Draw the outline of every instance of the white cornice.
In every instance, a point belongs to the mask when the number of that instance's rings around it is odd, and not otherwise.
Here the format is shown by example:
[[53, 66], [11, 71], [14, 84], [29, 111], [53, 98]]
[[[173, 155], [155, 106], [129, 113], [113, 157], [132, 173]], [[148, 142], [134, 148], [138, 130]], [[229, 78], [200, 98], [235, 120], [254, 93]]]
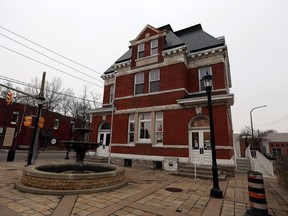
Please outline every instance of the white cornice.
[[105, 107], [103, 108], [104, 107], [100, 108], [94, 109], [88, 111], [89, 114], [100, 114], [111, 113], [112, 111], [112, 107]]
[[213, 48], [200, 51], [191, 53], [188, 54], [189, 57], [194, 58], [200, 57], [202, 56], [206, 56], [210, 54], [220, 53], [227, 49], [227, 46], [226, 45], [222, 45], [224, 46], [218, 47]]
[[178, 47], [162, 51], [162, 55], [163, 57], [176, 54], [179, 53], [184, 53], [182, 52], [188, 53], [187, 48], [186, 46], [182, 46]]
[[[207, 103], [207, 96], [202, 96], [204, 97], [194, 97], [182, 99], [177, 100], [177, 103], [181, 105], [195, 105]], [[228, 102], [229, 105], [233, 105], [234, 103], [234, 94], [224, 94], [219, 95], [212, 95], [212, 98], [211, 98], [213, 102]]]

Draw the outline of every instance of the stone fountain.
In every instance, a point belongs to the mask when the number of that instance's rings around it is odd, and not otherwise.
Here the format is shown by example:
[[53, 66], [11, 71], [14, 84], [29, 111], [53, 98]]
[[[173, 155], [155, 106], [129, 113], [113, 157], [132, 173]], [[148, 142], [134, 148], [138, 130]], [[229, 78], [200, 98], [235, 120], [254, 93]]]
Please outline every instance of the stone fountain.
[[99, 143], [91, 142], [87, 142], [87, 136], [90, 130], [83, 128], [75, 128], [77, 141], [65, 141], [63, 142], [68, 149], [73, 149], [76, 153], [76, 163], [60, 163], [28, 166], [24, 168], [22, 179], [14, 185], [15, 187], [21, 191], [41, 194], [64, 195], [70, 194], [91, 193], [113, 190], [125, 186], [128, 182], [128, 181], [125, 175], [125, 168], [110, 164], [84, 162], [86, 152], [91, 149], [97, 149], [100, 145]]

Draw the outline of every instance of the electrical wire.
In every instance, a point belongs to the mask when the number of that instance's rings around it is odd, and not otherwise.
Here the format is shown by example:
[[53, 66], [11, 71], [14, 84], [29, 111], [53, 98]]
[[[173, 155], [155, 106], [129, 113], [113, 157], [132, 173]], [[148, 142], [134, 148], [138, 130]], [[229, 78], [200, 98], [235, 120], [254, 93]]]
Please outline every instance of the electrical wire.
[[45, 63], [44, 63], [33, 58], [23, 54], [11, 49], [0, 44], [0, 48], [1, 47], [15, 53], [31, 60], [41, 64], [58, 71], [72, 77], [80, 80], [90, 84], [94, 85], [98, 87], [103, 88], [103, 87], [99, 85], [83, 79], [74, 75], [70, 74], [69, 73], [64, 71], [60, 69], [58, 69]]
[[5, 35], [1, 33], [0, 34], [1, 35], [6, 38], [25, 47], [37, 53], [54, 61], [69, 68], [78, 72], [86, 76], [96, 80], [102, 83], [104, 81], [99, 79], [98, 79], [87, 74], [66, 64], [59, 61], [38, 51], [20, 42], [17, 42], [19, 41], [13, 39], [8, 36]]
[[60, 54], [39, 44], [16, 33], [1, 26], [0, 27], [1, 28], [21, 38], [34, 44], [35, 45], [36, 45], [48, 51], [65, 59], [70, 61], [87, 69], [97, 73], [100, 75], [101, 75], [103, 74], [99, 72], [84, 65], [75, 61]]
[[[32, 85], [28, 83], [27, 83], [17, 80], [0, 75], [0, 79], [3, 80], [13, 83], [14, 83], [28, 87], [30, 87], [39, 89], [41, 88], [35, 85]], [[78, 97], [71, 95], [69, 95], [67, 94], [54, 91], [51, 91], [47, 90], [50, 92], [65, 96], [70, 97], [76, 99], [83, 100], [83, 98]], [[94, 101], [86, 99], [85, 100], [86, 101], [91, 102], [95, 102]], [[102, 103], [98, 102], [96, 102], [100, 104]]]

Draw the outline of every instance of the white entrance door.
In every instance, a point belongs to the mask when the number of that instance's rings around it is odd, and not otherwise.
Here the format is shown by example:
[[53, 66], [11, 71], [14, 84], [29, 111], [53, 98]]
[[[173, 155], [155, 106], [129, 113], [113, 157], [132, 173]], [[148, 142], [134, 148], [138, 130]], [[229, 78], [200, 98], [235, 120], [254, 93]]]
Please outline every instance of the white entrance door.
[[189, 133], [189, 155], [190, 163], [193, 163], [207, 165], [211, 165], [212, 163], [212, 157], [210, 139], [210, 131], [208, 130], [191, 130]]
[[98, 138], [98, 143], [99, 143], [103, 144], [101, 145], [97, 148], [97, 155], [100, 156], [108, 156], [109, 152], [110, 136], [110, 131], [99, 131]]

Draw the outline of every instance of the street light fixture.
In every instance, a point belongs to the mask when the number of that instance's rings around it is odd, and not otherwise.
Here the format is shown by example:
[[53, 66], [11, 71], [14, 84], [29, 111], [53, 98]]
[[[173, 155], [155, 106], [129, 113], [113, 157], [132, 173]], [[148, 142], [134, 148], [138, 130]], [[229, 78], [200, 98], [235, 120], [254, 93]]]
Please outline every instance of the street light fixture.
[[214, 128], [213, 116], [212, 105], [211, 97], [212, 87], [212, 75], [210, 75], [207, 73], [202, 79], [202, 80], [204, 84], [208, 99], [209, 118], [210, 122], [210, 138], [212, 154], [212, 163], [213, 183], [213, 187], [210, 191], [210, 196], [214, 198], [223, 198], [223, 193], [219, 186], [218, 171], [216, 159], [215, 141]]
[[256, 150], [255, 146], [253, 145], [255, 144], [254, 141], [254, 134], [253, 127], [252, 114], [253, 110], [261, 108], [267, 107], [267, 105], [262, 105], [264, 106], [258, 106], [253, 108], [250, 112], [250, 116], [251, 126], [252, 140], [252, 144], [251, 148]]

